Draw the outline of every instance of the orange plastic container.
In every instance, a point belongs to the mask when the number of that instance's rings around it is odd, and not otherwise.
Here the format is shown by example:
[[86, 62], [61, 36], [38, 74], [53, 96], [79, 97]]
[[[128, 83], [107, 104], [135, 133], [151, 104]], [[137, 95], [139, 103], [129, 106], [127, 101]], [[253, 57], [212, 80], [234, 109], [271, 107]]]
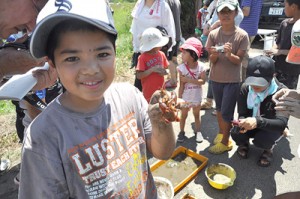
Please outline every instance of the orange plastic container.
[[[198, 154], [191, 150], [181, 146], [179, 146], [174, 152], [171, 158], [171, 159], [174, 158], [182, 153], [191, 158], [200, 162], [201, 162], [201, 164], [189, 173], [187, 175], [184, 179], [174, 186], [174, 193], [175, 193], [187, 184], [192, 178], [196, 176], [198, 172], [202, 170], [207, 164], [208, 160], [208, 158], [199, 154]], [[151, 172], [152, 170], [154, 177], [155, 175], [154, 171], [168, 162], [165, 160], [160, 160], [151, 165]]]

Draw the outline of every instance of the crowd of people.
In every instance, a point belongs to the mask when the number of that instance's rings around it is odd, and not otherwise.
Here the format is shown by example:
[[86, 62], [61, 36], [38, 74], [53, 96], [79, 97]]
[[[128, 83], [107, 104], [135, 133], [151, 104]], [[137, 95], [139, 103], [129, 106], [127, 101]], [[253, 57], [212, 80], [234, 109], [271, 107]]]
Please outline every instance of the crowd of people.
[[[42, 0], [16, 0], [12, 1], [0, 1], [0, 37], [2, 41], [0, 52], [0, 82], [15, 74], [21, 74], [36, 66], [42, 66], [47, 62], [50, 66], [48, 70], [36, 70], [33, 74], [38, 83], [32, 90], [47, 105], [47, 109], [39, 110], [28, 101], [22, 100], [18, 105], [25, 110], [23, 134], [24, 132], [20, 174], [16, 178], [19, 188], [19, 198], [105, 198], [110, 197], [157, 198], [157, 192], [147, 159], [148, 152], [158, 159], [167, 159], [171, 157], [176, 145], [176, 138], [172, 123], [164, 120], [160, 106], [160, 88], [175, 89], [179, 84], [178, 97], [184, 100], [180, 102], [181, 116], [177, 142], [185, 142], [185, 121], [191, 108], [195, 119], [195, 141], [200, 143], [204, 140], [201, 130], [200, 112], [202, 104], [202, 87], [206, 82], [206, 72], [199, 58], [206, 49], [210, 63], [209, 80], [210, 86], [216, 106], [216, 113], [219, 130], [208, 151], [213, 154], [221, 154], [232, 149], [234, 142], [238, 145], [237, 154], [242, 158], [247, 158], [250, 147], [249, 139], [254, 137], [253, 144], [263, 150], [258, 160], [258, 165], [264, 167], [271, 166], [274, 146], [283, 137], [290, 116], [300, 118], [300, 91], [296, 90], [300, 69], [300, 63], [290, 63], [286, 59], [293, 44], [299, 46], [298, 35], [292, 35], [300, 29], [296, 25], [300, 18], [300, 2], [296, 0], [285, 0], [285, 12], [288, 18], [281, 23], [274, 47], [265, 54], [249, 59], [248, 52], [258, 28], [258, 17], [260, 0], [220, 0], [206, 1], [200, 15], [204, 18], [198, 24], [203, 33], [200, 38], [190, 37], [180, 46], [181, 35], [180, 20], [180, 0], [138, 0], [132, 12], [132, 22], [130, 31], [133, 37], [133, 49], [132, 66], [136, 71], [136, 80], [134, 86], [124, 83], [112, 83], [115, 75], [116, 46], [117, 32], [114, 26], [112, 11], [107, 1], [103, 0], [68, 1]], [[9, 166], [9, 160], [1, 159], [0, 170], [5, 171]], [[22, 35], [11, 43], [4, 40], [15, 34]], [[233, 122], [236, 102], [238, 106], [238, 119]], [[178, 50], [181, 51], [182, 63], [177, 63]], [[21, 50], [18, 43], [26, 45]], [[165, 79], [169, 72], [170, 80]], [[249, 28], [249, 23], [256, 25]]]

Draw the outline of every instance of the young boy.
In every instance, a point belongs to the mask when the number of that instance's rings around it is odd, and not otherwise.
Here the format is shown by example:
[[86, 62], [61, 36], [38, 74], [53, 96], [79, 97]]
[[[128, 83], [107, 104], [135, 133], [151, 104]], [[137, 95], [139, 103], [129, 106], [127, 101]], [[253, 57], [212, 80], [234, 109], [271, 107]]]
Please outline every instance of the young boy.
[[270, 55], [274, 55], [273, 59], [275, 60], [276, 78], [277, 76], [278, 81], [282, 83], [292, 90], [297, 88], [298, 79], [300, 72], [300, 64], [293, 64], [286, 62], [286, 58], [289, 51], [291, 47], [291, 34], [293, 26], [296, 21], [300, 19], [300, 0], [285, 0], [285, 13], [287, 17], [292, 17], [287, 19], [283, 20], [280, 26], [276, 40], [276, 44], [273, 47], [271, 51], [265, 52]]
[[[55, 99], [29, 126], [23, 146], [19, 194], [19, 198], [57, 198], [157, 198], [157, 192], [147, 159], [146, 153], [148, 149], [157, 159], [169, 159], [175, 147], [175, 139], [172, 124], [166, 124], [161, 117], [161, 112], [157, 103], [159, 95], [155, 95], [150, 102], [149, 109], [146, 101], [138, 90], [129, 84], [112, 84], [115, 74], [115, 42], [117, 33], [114, 27], [111, 13], [104, 0], [89, 0], [81, 1], [69, 0], [61, 4], [55, 4], [55, 0], [50, 0], [39, 17], [45, 16], [37, 26], [32, 35], [31, 50], [32, 55], [37, 58], [47, 56], [50, 66], [55, 68], [66, 91]], [[49, 15], [49, 11], [58, 12]]]
[[142, 91], [145, 98], [150, 103], [150, 99], [154, 92], [164, 87], [165, 80], [164, 79], [164, 75], [167, 75], [166, 69], [168, 68], [169, 63], [164, 53], [160, 51], [161, 47], [165, 46], [169, 41], [169, 37], [163, 37], [160, 31], [156, 28], [147, 28], [143, 33], [141, 37], [141, 44], [140, 49], [143, 53], [139, 56], [137, 65], [136, 70], [136, 77], [141, 80], [142, 86]]
[[213, 94], [216, 103], [217, 117], [220, 132], [214, 140], [214, 145], [209, 148], [209, 152], [217, 155], [232, 149], [232, 145], [229, 139], [230, 135], [229, 131], [231, 127], [235, 106], [240, 87], [241, 77], [240, 79], [241, 62], [246, 51], [249, 41], [247, 33], [243, 30], [235, 25], [234, 19], [238, 12], [238, 0], [219, 0], [217, 6], [218, 17], [222, 25], [222, 26], [210, 32], [206, 46], [209, 51], [209, 59], [211, 63], [210, 77]]

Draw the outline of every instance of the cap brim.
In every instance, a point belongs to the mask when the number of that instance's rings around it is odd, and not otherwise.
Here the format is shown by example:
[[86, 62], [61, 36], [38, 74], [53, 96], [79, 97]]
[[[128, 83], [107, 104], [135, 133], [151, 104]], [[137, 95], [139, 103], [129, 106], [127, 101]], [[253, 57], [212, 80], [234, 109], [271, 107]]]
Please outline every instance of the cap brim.
[[117, 33], [115, 29], [111, 26], [106, 23], [99, 20], [83, 17], [83, 16], [65, 12], [60, 12], [62, 13], [55, 13], [50, 15], [46, 17], [38, 23], [31, 37], [30, 45], [30, 49], [32, 56], [36, 58], [40, 58], [46, 56], [46, 51], [48, 38], [50, 33], [57, 24], [65, 20], [70, 19], [77, 19], [88, 23], [95, 26], [104, 31], [110, 34], [117, 35]]
[[288, 55], [286, 59], [286, 62], [288, 62], [292, 64], [300, 64], [300, 48], [296, 46], [292, 46], [289, 51]]
[[159, 41], [155, 43], [142, 44], [140, 48], [140, 51], [144, 52], [149, 51], [154, 48], [158, 47], [162, 47], [166, 45], [169, 41], [169, 38], [167, 37], [163, 37], [162, 40]]
[[246, 86], [247, 85], [254, 86], [265, 87], [269, 85], [269, 83], [266, 79], [262, 77], [258, 77], [250, 76], [251, 77], [247, 77], [245, 81]]
[[217, 8], [217, 12], [219, 12], [226, 7], [228, 7], [231, 11], [232, 9], [232, 11], [236, 9], [236, 6], [234, 6], [231, 4], [225, 3], [221, 5]]
[[188, 49], [193, 51], [198, 55], [196, 56], [200, 57], [199, 52], [196, 48], [192, 46], [187, 44], [182, 44], [184, 45], [180, 46], [180, 50], [184, 49]]

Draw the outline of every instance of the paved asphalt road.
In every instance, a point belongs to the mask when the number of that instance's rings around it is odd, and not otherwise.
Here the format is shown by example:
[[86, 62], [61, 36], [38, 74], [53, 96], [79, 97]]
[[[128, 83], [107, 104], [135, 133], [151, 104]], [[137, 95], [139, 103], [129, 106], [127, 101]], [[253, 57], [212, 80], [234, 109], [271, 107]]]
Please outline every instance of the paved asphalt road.
[[[211, 114], [212, 110], [208, 110], [206, 111], [201, 111], [201, 117], [202, 125], [201, 130], [205, 140], [201, 143], [196, 143], [194, 135], [191, 126], [193, 122], [193, 117], [192, 112], [190, 112], [187, 120], [185, 129], [188, 139], [183, 143], [181, 145], [194, 151], [208, 158], [208, 166], [215, 163], [224, 163], [229, 165], [235, 169], [237, 176], [233, 186], [225, 190], [216, 190], [210, 186], [205, 176], [205, 168], [198, 173], [195, 178], [188, 183], [185, 187], [178, 191], [174, 198], [179, 199], [186, 193], [189, 193], [193, 195], [198, 199], [205, 199], [209, 198], [220, 199], [237, 199], [256, 198], [270, 199], [279, 194], [294, 191], [300, 191], [300, 158], [297, 151], [300, 141], [299, 126], [300, 120], [295, 118], [291, 117], [289, 121], [290, 132], [295, 135], [290, 138], [282, 138], [274, 149], [274, 154], [273, 161], [270, 167], [264, 168], [258, 166], [257, 161], [262, 151], [252, 146], [251, 146], [248, 159], [240, 159], [236, 153], [237, 145], [230, 152], [219, 155], [213, 155], [208, 152], [208, 149], [212, 142], [218, 131], [218, 125], [216, 119], [216, 117]], [[257, 55], [262, 54], [261, 45], [260, 43], [257, 49], [251, 49], [250, 53], [250, 57]], [[175, 123], [174, 128], [177, 135], [179, 131], [179, 123]], [[204, 87], [204, 96], [206, 95], [207, 83]], [[155, 159], [149, 159], [150, 164], [154, 163]]]

